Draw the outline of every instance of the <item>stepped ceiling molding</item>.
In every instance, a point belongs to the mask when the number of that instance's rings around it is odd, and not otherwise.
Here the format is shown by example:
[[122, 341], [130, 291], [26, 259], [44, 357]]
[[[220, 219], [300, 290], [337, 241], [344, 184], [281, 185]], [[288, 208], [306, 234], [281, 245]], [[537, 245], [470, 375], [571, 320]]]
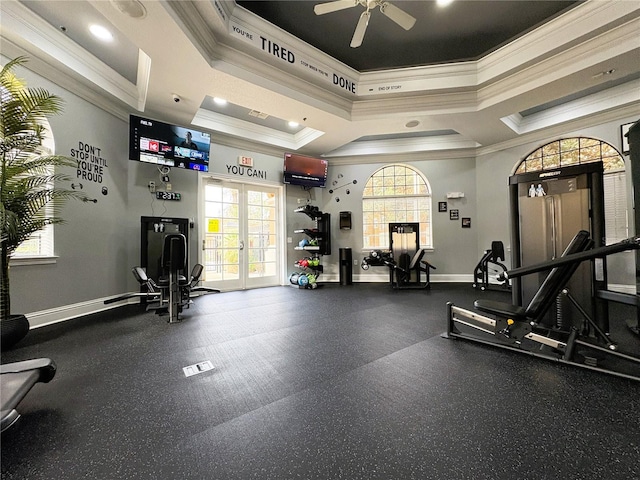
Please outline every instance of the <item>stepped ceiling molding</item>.
[[[365, 161], [374, 154], [382, 158], [395, 155], [445, 158], [482, 153], [538, 139], [567, 128], [581, 128], [617, 118], [640, 115], [640, 2], [623, 0], [485, 2], [456, 0], [447, 8], [437, 8], [435, 1], [393, 1], [417, 20], [408, 32], [374, 10], [361, 47], [348, 46], [362, 6], [318, 16], [313, 13], [314, 1], [261, 1], [257, 2], [206, 0], [189, 1], [103, 0], [30, 1], [4, 0], [0, 3], [2, 54], [6, 59], [23, 54], [30, 56], [29, 68], [124, 120], [130, 113], [182, 125], [193, 125], [210, 130], [214, 142], [276, 154], [287, 150], [330, 158], [333, 163]], [[113, 32], [114, 40], [108, 44], [99, 43], [87, 33], [88, 23], [101, 23]], [[211, 100], [215, 97], [227, 99], [227, 106], [219, 106]]]

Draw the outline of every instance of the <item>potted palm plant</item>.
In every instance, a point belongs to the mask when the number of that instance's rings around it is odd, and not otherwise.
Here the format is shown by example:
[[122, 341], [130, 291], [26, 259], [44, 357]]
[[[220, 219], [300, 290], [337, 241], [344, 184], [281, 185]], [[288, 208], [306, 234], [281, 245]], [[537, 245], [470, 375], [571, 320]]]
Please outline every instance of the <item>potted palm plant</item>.
[[71, 158], [48, 154], [43, 147], [45, 131], [41, 121], [61, 112], [63, 101], [42, 88], [28, 88], [25, 82], [16, 76], [13, 69], [26, 63], [26, 57], [17, 57], [6, 64], [0, 72], [0, 294], [0, 306], [1, 348], [8, 348], [25, 336], [29, 329], [29, 324], [25, 315], [11, 315], [9, 271], [10, 257], [22, 242], [47, 225], [61, 223], [60, 209], [66, 200], [74, 198], [86, 201], [86, 196], [80, 192], [62, 188], [60, 184], [73, 179], [55, 169], [62, 167], [72, 167], [76, 164]]

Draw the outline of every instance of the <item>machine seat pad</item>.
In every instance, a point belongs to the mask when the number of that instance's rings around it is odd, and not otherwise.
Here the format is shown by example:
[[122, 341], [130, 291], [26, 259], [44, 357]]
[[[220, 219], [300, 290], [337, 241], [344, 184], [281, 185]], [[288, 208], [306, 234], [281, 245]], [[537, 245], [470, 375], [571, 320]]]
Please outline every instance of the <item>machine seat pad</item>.
[[512, 318], [515, 320], [526, 320], [526, 309], [523, 307], [503, 302], [488, 300], [476, 300], [474, 303], [475, 308], [481, 311], [492, 314]]
[[3, 431], [11, 425], [16, 417], [15, 408], [37, 382], [48, 382], [54, 377], [56, 370], [55, 363], [50, 359], [44, 358], [24, 361], [0, 365], [0, 390], [2, 391], [1, 406], [1, 422]]
[[[156, 284], [160, 287], [169, 287], [169, 276], [160, 276]], [[177, 279], [179, 287], [180, 286], [185, 286], [189, 283], [188, 279], [184, 276], [182, 275], [178, 275]]]

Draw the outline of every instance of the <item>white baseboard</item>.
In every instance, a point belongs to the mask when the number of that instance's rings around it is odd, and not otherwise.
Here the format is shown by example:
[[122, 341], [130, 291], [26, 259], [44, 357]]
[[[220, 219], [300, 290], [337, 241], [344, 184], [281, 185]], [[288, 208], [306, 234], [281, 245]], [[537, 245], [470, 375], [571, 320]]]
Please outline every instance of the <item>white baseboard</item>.
[[61, 322], [82, 316], [96, 313], [129, 304], [138, 303], [140, 299], [135, 297], [106, 305], [105, 306], [104, 301], [115, 296], [113, 296], [57, 307], [51, 309], [34, 312], [26, 314], [31, 329], [37, 328]]
[[[139, 297], [133, 297], [129, 299], [106, 305], [104, 301], [115, 296], [102, 298], [25, 314], [29, 321], [30, 328], [33, 329], [65, 321], [82, 316], [96, 313], [125, 305], [139, 303]], [[430, 274], [431, 283], [473, 283], [473, 275], [468, 274]], [[353, 275], [353, 283], [389, 283], [389, 274], [379, 274]], [[631, 294], [636, 294], [635, 285], [611, 284], [608, 290]], [[324, 275], [320, 281], [333, 282], [339, 282], [339, 275]]]
[[[430, 283], [473, 283], [473, 274], [432, 274], [430, 276]], [[353, 283], [389, 283], [389, 272], [385, 273], [378, 273], [356, 274], [353, 275]], [[320, 282], [324, 281], [329, 282], [339, 282], [339, 275], [333, 274], [323, 275], [320, 278]], [[425, 278], [423, 275], [423, 282]]]

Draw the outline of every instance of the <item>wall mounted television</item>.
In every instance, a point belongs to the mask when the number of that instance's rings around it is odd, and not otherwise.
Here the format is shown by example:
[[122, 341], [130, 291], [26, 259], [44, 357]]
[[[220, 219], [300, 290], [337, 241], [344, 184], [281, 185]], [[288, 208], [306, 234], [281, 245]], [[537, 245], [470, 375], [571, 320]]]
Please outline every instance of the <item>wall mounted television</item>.
[[284, 184], [298, 185], [305, 187], [325, 187], [327, 178], [328, 161], [321, 159], [301, 155], [293, 153], [285, 153], [284, 158]]
[[181, 168], [205, 172], [209, 171], [210, 145], [210, 137], [209, 133], [136, 116], [130, 114], [129, 156], [130, 160], [170, 167]]

